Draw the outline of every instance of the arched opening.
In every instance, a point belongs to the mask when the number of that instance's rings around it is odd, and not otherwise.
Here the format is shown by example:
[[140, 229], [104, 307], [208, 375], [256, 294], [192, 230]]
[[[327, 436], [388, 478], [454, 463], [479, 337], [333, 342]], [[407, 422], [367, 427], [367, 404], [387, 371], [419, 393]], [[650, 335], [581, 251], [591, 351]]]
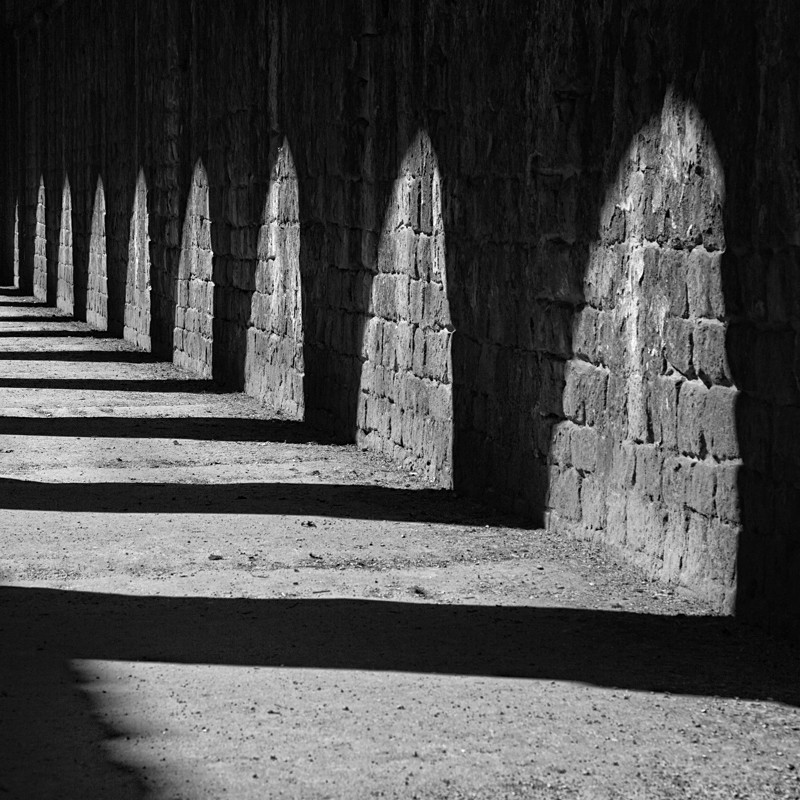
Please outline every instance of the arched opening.
[[59, 242], [57, 266], [57, 281], [56, 304], [59, 309], [69, 315], [74, 314], [74, 279], [72, 213], [72, 202], [69, 178], [65, 176], [62, 193], [61, 218], [59, 232]]
[[18, 198], [15, 202], [14, 228], [13, 237], [13, 284], [15, 288], [19, 288], [20, 282], [20, 263], [19, 240], [20, 235], [19, 228], [19, 201]]
[[123, 338], [149, 353], [151, 348], [150, 331], [150, 286], [149, 217], [147, 205], [147, 185], [143, 171], [139, 171], [130, 224], [130, 235], [129, 239]]
[[185, 214], [178, 274], [173, 343], [173, 363], [209, 379], [212, 374], [213, 325], [214, 307], [214, 284], [212, 279], [213, 257], [209, 208], [209, 191], [208, 178], [202, 162], [198, 160], [194, 170]]
[[693, 103], [668, 90], [661, 111], [638, 132], [621, 161], [615, 183], [608, 189], [600, 214], [600, 238], [592, 244], [584, 284], [585, 306], [577, 313], [573, 330], [574, 357], [566, 363], [563, 408], [565, 420], [554, 427], [550, 451], [550, 527], [602, 539], [621, 547], [655, 577], [686, 584], [722, 606], [730, 605], [734, 592], [738, 525], [736, 478], [738, 467], [734, 408], [737, 394], [725, 356], [725, 311], [720, 266], [725, 245], [722, 216], [725, 193], [724, 173], [708, 126]]
[[362, 368], [357, 423], [357, 441], [418, 470], [445, 487], [452, 483], [452, 371], [451, 348], [452, 327], [447, 292], [445, 262], [446, 255], [439, 166], [428, 134], [420, 132], [405, 153], [381, 230], [376, 273], [371, 285], [369, 316], [363, 337]]
[[33, 271], [33, 292], [36, 299], [43, 302], [47, 302], [47, 249], [46, 226], [46, 200], [44, 179], [41, 175], [38, 189], [36, 210], [34, 244]]
[[108, 330], [108, 291], [106, 237], [105, 223], [106, 211], [105, 192], [102, 179], [98, 177], [94, 199], [90, 232], [88, 274], [86, 307], [87, 323], [94, 328], [100, 330]]
[[271, 177], [258, 240], [258, 257], [248, 330], [245, 369], [245, 391], [279, 414], [294, 419], [303, 419], [304, 413], [303, 377], [304, 372], [300, 266], [299, 262], [300, 230], [297, 174], [290, 148], [285, 140], [278, 153]]

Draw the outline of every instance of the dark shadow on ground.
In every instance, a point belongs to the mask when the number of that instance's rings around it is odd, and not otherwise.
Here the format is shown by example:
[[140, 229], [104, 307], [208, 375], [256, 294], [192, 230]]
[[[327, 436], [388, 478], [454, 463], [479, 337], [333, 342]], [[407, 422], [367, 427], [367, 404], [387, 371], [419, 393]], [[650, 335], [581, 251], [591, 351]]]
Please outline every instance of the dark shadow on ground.
[[226, 390], [219, 387], [210, 380], [200, 379], [111, 379], [99, 378], [95, 379], [47, 378], [0, 378], [0, 389], [35, 389], [60, 390], [117, 391], [166, 393], [201, 393], [226, 394]]
[[63, 350], [59, 351], [0, 351], [0, 361], [47, 361], [70, 362], [110, 362], [139, 363], [156, 363], [157, 359], [152, 354], [141, 351], [124, 351]]
[[0, 301], [0, 308], [52, 308], [46, 303], [32, 300], [29, 302], [15, 302], [11, 303]]
[[101, 417], [30, 417], [0, 416], [0, 435], [77, 437], [186, 439], [216, 441], [304, 443], [335, 444], [336, 440], [331, 436], [303, 423], [293, 421], [223, 417], [164, 417], [142, 418], [105, 416]]
[[633, 690], [771, 700], [800, 706], [798, 651], [762, 636], [726, 617], [669, 616], [583, 609], [435, 604], [342, 599], [224, 599], [117, 595], [3, 586], [0, 591], [8, 653], [37, 651], [42, 659], [84, 659], [324, 669], [374, 670], [570, 681]]
[[70, 316], [26, 315], [18, 316], [0, 317], [0, 322], [13, 323], [41, 323], [45, 322], [50, 323], [67, 323], [76, 321]]
[[322, 515], [334, 518], [474, 525], [499, 524], [499, 512], [464, 500], [451, 491], [432, 489], [404, 489], [362, 484], [276, 483], [231, 483], [227, 484], [183, 483], [50, 483], [0, 478], [0, 509], [72, 512], [206, 514]]
[[11, 287], [0, 288], [0, 296], [9, 296], [18, 297], [23, 296], [21, 291], [19, 289]]
[[5, 338], [51, 338], [70, 337], [110, 339], [117, 338], [112, 334], [106, 331], [78, 329], [46, 330], [23, 330], [15, 331], [2, 329], [0, 332], [0, 337]]
[[[79, 800], [95, 797], [136, 800], [147, 796], [144, 781], [134, 770], [112, 763], [104, 744], [125, 733], [104, 723], [94, 714], [90, 699], [78, 688], [82, 676], [70, 667], [68, 656], [61, 650], [52, 651], [41, 639], [42, 630], [30, 629], [30, 638], [21, 631], [11, 640], [4, 639], [4, 656], [0, 663], [0, 753], [0, 797], [48, 800], [59, 798]], [[18, 620], [22, 625], [29, 618], [17, 608]], [[0, 608], [7, 608], [2, 598]]]
[[337, 669], [569, 681], [630, 690], [775, 701], [800, 706], [797, 652], [727, 618], [666, 616], [580, 609], [462, 605], [334, 599], [224, 599], [117, 595], [2, 586], [0, 600], [4, 656], [0, 661], [0, 747], [5, 756], [0, 766], [0, 790], [28, 798], [142, 797], [145, 780], [109, 763], [102, 743], [130, 732], [110, 728], [99, 720], [103, 709], [78, 690], [83, 678], [73, 662], [78, 659], [313, 669]]

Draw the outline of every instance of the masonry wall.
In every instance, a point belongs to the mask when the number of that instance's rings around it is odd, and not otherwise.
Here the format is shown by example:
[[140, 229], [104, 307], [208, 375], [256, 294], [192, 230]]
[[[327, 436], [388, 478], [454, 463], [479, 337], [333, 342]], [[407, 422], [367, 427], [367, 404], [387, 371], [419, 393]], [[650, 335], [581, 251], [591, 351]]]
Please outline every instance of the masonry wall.
[[[750, 4], [664, 0], [653, 2], [378, 2], [374, 0], [209, 4], [188, 0], [126, 4], [72, 0], [35, 25], [20, 25], [15, 73], [5, 78], [4, 103], [20, 110], [7, 171], [20, 201], [20, 281], [52, 300], [52, 248], [58, 251], [65, 179], [72, 190], [75, 313], [226, 385], [249, 391], [283, 415], [304, 417], [347, 440], [387, 453], [447, 488], [474, 495], [556, 530], [609, 542], [661, 579], [685, 584], [736, 612], [798, 627], [800, 544], [796, 532], [800, 470], [797, 324], [800, 318], [800, 164], [800, 65], [791, 32], [800, 29], [800, 9], [789, 0]], [[201, 241], [185, 232], [207, 228], [212, 273], [185, 271]], [[192, 175], [199, 160], [207, 174], [208, 214], [198, 214]], [[44, 274], [37, 220], [40, 177], [46, 190]], [[97, 211], [98, 178], [102, 181], [105, 213]]]

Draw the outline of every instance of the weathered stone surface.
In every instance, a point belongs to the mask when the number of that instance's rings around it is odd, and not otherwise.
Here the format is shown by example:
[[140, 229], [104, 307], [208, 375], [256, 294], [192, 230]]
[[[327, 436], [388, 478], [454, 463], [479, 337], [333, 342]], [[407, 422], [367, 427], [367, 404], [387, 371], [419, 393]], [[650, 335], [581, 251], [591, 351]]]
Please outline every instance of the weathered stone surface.
[[[73, 311], [111, 332], [202, 373], [255, 394], [284, 414], [299, 415], [420, 469], [441, 483], [544, 518], [570, 520], [571, 529], [626, 547], [659, 578], [686, 583], [714, 598], [729, 597], [735, 571], [741, 608], [780, 608], [789, 573], [796, 536], [786, 525], [764, 540], [765, 520], [800, 494], [791, 433], [800, 399], [800, 210], [796, 152], [800, 64], [792, 33], [800, 24], [797, 3], [698, 4], [691, 15], [675, 0], [633, 4], [562, 2], [396, 3], [381, 9], [360, 0], [335, 0], [321, 12], [315, 3], [193, 4], [173, 0], [122, 4], [63, 3], [37, 28], [20, 32], [18, 58], [4, 86], [14, 95], [9, 180], [18, 204], [20, 282], [52, 301], [69, 285], [64, 178], [70, 181]], [[208, 175], [208, 215], [191, 214], [192, 170], [200, 158]], [[294, 175], [270, 195], [284, 144], [292, 150]], [[740, 558], [734, 572], [729, 536], [721, 525], [739, 526]], [[209, 240], [183, 247], [187, 220]], [[63, 260], [61, 289], [52, 281]]]
[[98, 330], [106, 330], [108, 326], [108, 281], [105, 220], [106, 216], [105, 191], [102, 180], [98, 178], [91, 215], [86, 312], [86, 322]]
[[282, 415], [302, 419], [304, 415], [303, 379], [304, 375], [303, 342], [304, 342], [299, 254], [300, 240], [297, 173], [288, 143], [284, 143], [278, 152], [263, 213], [263, 223], [259, 234], [257, 260], [247, 335], [247, 352], [245, 364], [245, 390]]
[[202, 377], [210, 378], [212, 374], [212, 351], [214, 311], [213, 254], [211, 247], [211, 225], [208, 192], [208, 178], [201, 161], [195, 167], [186, 208], [178, 273], [173, 341], [173, 363], [189, 370]]
[[73, 249], [72, 198], [70, 185], [67, 178], [64, 183], [62, 195], [61, 210], [61, 219], [58, 249], [56, 306], [67, 315], [73, 315], [75, 303], [75, 291]]
[[123, 337], [143, 350], [149, 351], [151, 347], [150, 328], [150, 292], [151, 288], [149, 218], [147, 203], [148, 193], [144, 174], [140, 172], [136, 187], [136, 191], [130, 221], [130, 232], [128, 256]]

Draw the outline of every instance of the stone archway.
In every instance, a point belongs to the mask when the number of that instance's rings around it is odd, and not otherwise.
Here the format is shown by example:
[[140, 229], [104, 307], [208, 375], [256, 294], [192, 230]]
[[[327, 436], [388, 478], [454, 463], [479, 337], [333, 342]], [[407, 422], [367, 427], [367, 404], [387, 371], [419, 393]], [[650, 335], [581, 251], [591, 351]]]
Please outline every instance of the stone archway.
[[294, 419], [303, 419], [305, 409], [303, 388], [304, 368], [300, 265], [299, 260], [300, 235], [298, 184], [296, 169], [289, 145], [285, 140], [278, 152], [272, 173], [258, 240], [258, 257], [247, 337], [245, 369], [245, 390], [278, 413]]
[[720, 264], [725, 247], [722, 213], [725, 197], [724, 173], [709, 127], [694, 104], [669, 89], [660, 114], [651, 119], [633, 139], [602, 204], [599, 239], [592, 245], [584, 282], [585, 306], [577, 313], [573, 334], [574, 357], [566, 364], [563, 412], [566, 419], [554, 427], [550, 453], [549, 526], [619, 545], [654, 576], [689, 585], [721, 606], [730, 605], [734, 594], [738, 527], [737, 471], [739, 467], [735, 425], [736, 392], [725, 356], [725, 312]]
[[371, 284], [369, 315], [363, 336], [362, 369], [357, 418], [357, 442], [415, 468], [444, 487], [452, 484], [452, 376], [451, 339], [453, 330], [447, 294], [445, 262], [446, 255], [439, 166], [428, 134], [420, 131], [407, 150], [400, 167], [383, 224], [378, 252], [377, 269]]
[[43, 175], [40, 179], [37, 197], [35, 229], [34, 240], [33, 271], [33, 293], [36, 299], [43, 302], [47, 302], [47, 254], [46, 195]]
[[75, 300], [74, 293], [73, 235], [72, 216], [72, 199], [69, 178], [65, 176], [62, 192], [62, 199], [57, 268], [57, 285], [56, 304], [59, 309], [69, 315], [74, 313]]
[[130, 231], [126, 283], [123, 338], [149, 353], [151, 348], [150, 327], [150, 290], [149, 217], [147, 203], [147, 185], [144, 172], [140, 171], [138, 176], [130, 222]]
[[173, 343], [173, 363], [206, 378], [210, 378], [212, 374], [213, 328], [214, 309], [213, 256], [211, 241], [211, 224], [209, 208], [209, 187], [207, 174], [201, 160], [195, 164], [185, 215], [180, 260], [179, 260]]
[[90, 233], [88, 274], [86, 308], [87, 312], [87, 323], [97, 330], [108, 330], [108, 290], [106, 237], [105, 222], [106, 210], [105, 191], [102, 179], [98, 177], [94, 199]]

